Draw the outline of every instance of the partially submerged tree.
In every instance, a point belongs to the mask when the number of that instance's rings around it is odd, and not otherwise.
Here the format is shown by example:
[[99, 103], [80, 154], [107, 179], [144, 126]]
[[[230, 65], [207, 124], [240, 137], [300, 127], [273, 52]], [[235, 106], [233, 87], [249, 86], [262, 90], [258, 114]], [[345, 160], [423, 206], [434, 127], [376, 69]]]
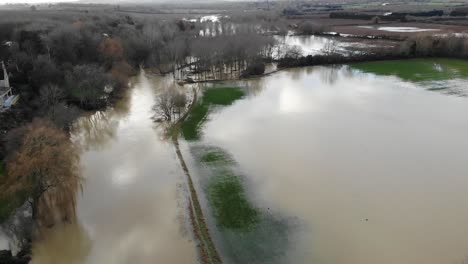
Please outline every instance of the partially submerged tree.
[[[80, 183], [80, 178], [78, 172], [78, 154], [65, 133], [55, 127], [50, 122], [42, 120], [36, 120], [22, 128], [23, 131], [19, 132], [22, 136], [21, 142], [19, 147], [9, 159], [7, 166], [7, 177], [5, 187], [6, 189], [2, 190], [2, 194], [25, 193], [29, 196], [34, 219], [38, 221], [39, 207], [45, 195], [50, 192], [61, 193], [69, 198], [74, 206], [75, 200], [75, 193]], [[62, 216], [62, 218], [68, 218], [71, 216]], [[40, 215], [46, 215], [44, 212]]]
[[181, 111], [186, 105], [187, 99], [185, 93], [182, 93], [173, 89], [168, 89], [163, 92], [157, 97], [157, 102], [154, 108], [155, 112], [159, 116], [158, 120], [173, 121], [173, 115], [177, 112], [180, 116]]

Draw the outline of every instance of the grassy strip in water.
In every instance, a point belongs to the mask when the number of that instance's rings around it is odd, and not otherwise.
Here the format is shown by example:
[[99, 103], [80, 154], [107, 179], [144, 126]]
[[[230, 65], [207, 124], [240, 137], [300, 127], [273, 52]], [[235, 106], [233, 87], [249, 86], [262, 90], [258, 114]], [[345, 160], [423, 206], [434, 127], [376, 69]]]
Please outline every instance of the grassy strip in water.
[[208, 178], [205, 185], [209, 203], [213, 209], [213, 213], [216, 221], [219, 226], [224, 229], [231, 229], [239, 231], [246, 231], [250, 229], [259, 222], [259, 212], [248, 200], [241, 181], [241, 177], [237, 175], [233, 167], [235, 163], [229, 155], [221, 149], [216, 147], [203, 147], [198, 154], [199, 161], [204, 164], [213, 172], [211, 177]]
[[212, 163], [222, 163], [226, 164], [233, 163], [233, 161], [231, 157], [221, 150], [219, 149], [214, 148], [210, 148], [209, 150], [200, 157], [200, 161], [207, 164]]
[[195, 94], [192, 105], [184, 115], [179, 119], [175, 125], [170, 128], [169, 132], [175, 147], [177, 156], [183, 170], [187, 177], [191, 200], [189, 207], [189, 212], [195, 238], [201, 243], [199, 248], [200, 260], [201, 263], [209, 263], [214, 264], [223, 263], [212, 240], [207, 226], [205, 220], [191, 176], [180, 149], [178, 140], [179, 132], [181, 124], [186, 121], [188, 114], [192, 112], [197, 102], [197, 95]]
[[224, 168], [217, 170], [216, 176], [211, 179], [208, 188], [208, 196], [214, 210], [214, 214], [217, 222], [221, 227], [229, 229], [234, 229], [242, 231], [248, 231], [259, 222], [259, 212], [249, 202], [246, 197], [240, 178], [227, 168]]
[[196, 154], [198, 160], [209, 168], [212, 173], [205, 183], [205, 188], [209, 203], [212, 209], [215, 221], [219, 227], [219, 230], [225, 249], [224, 253], [229, 263], [245, 263], [260, 264], [285, 263], [284, 258], [289, 245], [288, 236], [290, 229], [288, 222], [284, 219], [278, 219], [268, 211], [263, 211], [255, 206], [250, 202], [244, 190], [241, 176], [237, 174], [235, 169], [236, 163], [229, 155], [221, 149], [216, 147], [202, 147]]
[[235, 87], [224, 87], [220, 88], [214, 88], [206, 90], [203, 94], [203, 98], [193, 107], [189, 116], [181, 125], [182, 134], [186, 140], [198, 140], [200, 137], [199, 132], [199, 128], [208, 115], [210, 106], [215, 105], [219, 105], [226, 106], [231, 104], [235, 101], [243, 97], [245, 94], [243, 90], [239, 88]]

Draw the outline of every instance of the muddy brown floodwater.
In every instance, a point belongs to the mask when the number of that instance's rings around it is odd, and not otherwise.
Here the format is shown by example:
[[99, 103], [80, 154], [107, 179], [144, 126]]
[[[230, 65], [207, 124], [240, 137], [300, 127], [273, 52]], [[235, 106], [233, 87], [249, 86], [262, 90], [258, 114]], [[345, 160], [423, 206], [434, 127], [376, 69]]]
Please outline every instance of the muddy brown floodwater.
[[405, 81], [393, 76], [381, 76], [358, 71], [346, 66], [335, 67], [318, 67], [289, 70], [242, 84], [250, 87], [251, 95], [229, 107], [221, 109], [211, 116], [204, 129], [204, 141], [208, 144], [220, 147], [233, 156], [246, 178], [246, 189], [255, 205], [297, 220], [296, 228], [290, 235], [286, 263], [343, 264], [415, 264], [462, 263], [468, 254], [468, 117], [468, 98], [426, 90], [421, 83]]
[[[201, 140], [195, 143], [181, 140], [181, 148], [191, 168], [196, 167], [192, 152], [199, 145], [222, 149], [233, 159], [248, 200], [268, 219], [274, 216], [272, 228], [264, 226], [252, 233], [240, 230], [217, 231], [203, 187], [198, 192], [217, 247], [221, 251], [224, 263], [236, 263], [230, 252], [253, 259], [248, 263], [341, 264], [415, 264], [463, 263], [468, 255], [468, 127], [467, 75], [454, 73], [468, 69], [466, 62], [427, 60], [397, 64], [415, 69], [413, 78], [404, 72], [404, 80], [390, 74], [386, 76], [370, 73], [372, 68], [384, 75], [386, 67], [395, 72], [396, 68], [377, 63], [373, 65], [316, 67], [286, 70], [266, 77], [235, 83], [246, 88], [247, 96], [229, 106], [211, 109], [208, 119], [201, 129]], [[197, 254], [187, 217], [187, 195], [183, 173], [171, 142], [163, 140], [162, 131], [151, 119], [156, 93], [173, 84], [172, 78], [150, 77], [142, 73], [134, 82], [126, 99], [112, 109], [81, 118], [75, 125], [72, 140], [82, 149], [81, 162], [84, 179], [83, 191], [78, 198], [76, 224], [57, 227], [33, 245], [33, 264], [61, 264], [196, 263]], [[194, 171], [194, 182], [199, 183], [206, 176]], [[236, 245], [240, 242], [256, 242], [250, 246]], [[274, 259], [263, 256], [269, 249]], [[250, 241], [241, 240], [246, 234]]]
[[148, 77], [143, 74], [135, 78], [127, 98], [114, 108], [82, 118], [75, 124], [72, 140], [82, 149], [81, 160], [82, 174], [85, 179], [82, 193], [78, 198], [77, 213], [78, 219], [76, 224], [53, 228], [44, 239], [36, 242], [33, 248], [33, 264], [71, 264], [184, 263], [197, 263], [196, 249], [191, 237], [190, 228], [187, 220], [185, 182], [171, 142], [162, 141], [162, 129], [157, 127], [151, 118], [156, 94], [164, 88], [173, 84], [172, 78]]

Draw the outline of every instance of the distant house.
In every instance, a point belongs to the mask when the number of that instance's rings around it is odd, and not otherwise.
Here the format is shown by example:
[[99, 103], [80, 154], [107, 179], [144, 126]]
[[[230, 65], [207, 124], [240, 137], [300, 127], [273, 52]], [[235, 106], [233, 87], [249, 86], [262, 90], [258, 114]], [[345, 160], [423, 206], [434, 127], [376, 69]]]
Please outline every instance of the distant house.
[[0, 111], [6, 110], [16, 103], [19, 97], [15, 95], [14, 96], [12, 92], [12, 88], [10, 85], [9, 81], [9, 77], [5, 66], [3, 62], [1, 62], [1, 64], [3, 71], [3, 78], [0, 82]]

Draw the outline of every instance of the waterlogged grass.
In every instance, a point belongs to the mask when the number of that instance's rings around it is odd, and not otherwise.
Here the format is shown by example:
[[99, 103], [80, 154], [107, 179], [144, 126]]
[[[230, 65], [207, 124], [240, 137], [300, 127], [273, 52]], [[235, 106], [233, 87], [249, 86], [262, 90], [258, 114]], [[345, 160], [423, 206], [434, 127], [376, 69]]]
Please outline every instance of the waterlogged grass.
[[240, 231], [244, 231], [251, 230], [253, 226], [259, 222], [259, 212], [249, 202], [246, 197], [240, 178], [231, 171], [225, 168], [218, 171], [215, 177], [212, 178], [208, 186], [208, 196], [214, 211], [215, 218], [219, 226], [223, 228]]
[[244, 263], [261, 264], [284, 263], [289, 263], [286, 259], [286, 253], [290, 246], [290, 242], [288, 239], [291, 228], [290, 220], [280, 219], [266, 213], [262, 213], [258, 224], [253, 227], [249, 232], [237, 232], [233, 230], [222, 230], [221, 233], [229, 250], [225, 253], [230, 260], [230, 263]]
[[181, 124], [181, 130], [183, 135], [185, 139], [191, 141], [200, 139], [200, 134], [199, 130], [201, 125], [204, 121], [208, 115], [211, 106], [216, 105], [224, 106], [231, 105], [235, 101], [244, 97], [245, 93], [242, 89], [235, 87], [222, 87], [218, 88], [214, 88], [208, 89], [204, 92], [202, 97], [193, 108], [190, 114], [186, 120]]
[[360, 63], [352, 64], [351, 67], [364, 72], [390, 76], [393, 75], [407, 81], [419, 82], [426, 81], [431, 81], [446, 80], [456, 78], [468, 78], [468, 62], [463, 60], [453, 59], [443, 59], [421, 59], [401, 60], [383, 61]]
[[214, 163], [218, 162], [226, 164], [229, 163], [233, 162], [232, 158], [220, 149], [215, 149], [213, 148], [209, 150], [200, 157], [200, 161], [203, 163]]
[[286, 252], [289, 246], [288, 235], [291, 230], [290, 225], [285, 219], [278, 218], [273, 215], [267, 210], [261, 209], [253, 205], [244, 189], [242, 178], [238, 173], [236, 169], [236, 163], [230, 156], [220, 148], [212, 147], [200, 147], [195, 154], [200, 162], [210, 171], [206, 174], [210, 176], [204, 181], [205, 191], [223, 244], [225, 259], [229, 263], [285, 263]]
[[[286, 220], [277, 218], [272, 215], [266, 210], [256, 207], [249, 198], [244, 188], [244, 183], [236, 168], [237, 164], [229, 154], [219, 148], [194, 144], [192, 150], [201, 166], [205, 171], [200, 177], [203, 192], [206, 196], [208, 204], [217, 227], [220, 241], [222, 245], [226, 263], [285, 263], [284, 258], [288, 249], [288, 235], [290, 228]], [[213, 106], [226, 106], [245, 96], [243, 89], [226, 87], [223, 88], [215, 88], [206, 90], [201, 98], [192, 108], [189, 115], [180, 125], [180, 130], [185, 140], [195, 141], [200, 139], [200, 128], [209, 115]], [[202, 214], [200, 206], [194, 209], [198, 215]], [[199, 228], [207, 230], [206, 225]]]

